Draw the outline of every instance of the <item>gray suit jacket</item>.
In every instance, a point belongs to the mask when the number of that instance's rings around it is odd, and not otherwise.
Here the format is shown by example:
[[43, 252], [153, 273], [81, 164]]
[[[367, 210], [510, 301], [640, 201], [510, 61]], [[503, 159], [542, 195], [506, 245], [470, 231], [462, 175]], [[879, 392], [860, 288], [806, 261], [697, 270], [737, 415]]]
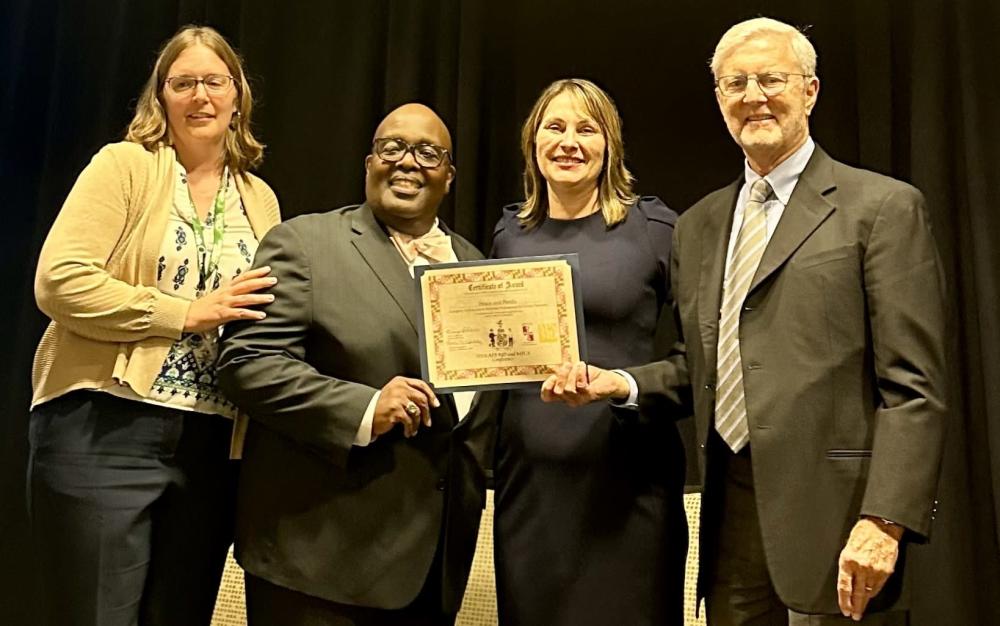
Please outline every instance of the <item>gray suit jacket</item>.
[[[433, 426], [406, 440], [398, 427], [363, 449], [352, 445], [367, 405], [375, 392], [396, 375], [420, 378], [415, 284], [397, 251], [366, 205], [291, 219], [268, 233], [258, 249], [254, 266], [269, 265], [278, 281], [264, 321], [228, 325], [218, 367], [220, 383], [230, 398], [252, 417], [246, 439], [238, 500], [236, 558], [248, 572], [285, 587], [337, 602], [389, 609], [404, 607], [415, 598], [425, 581], [440, 539], [443, 543], [442, 609], [458, 611], [475, 548], [479, 519], [485, 496], [483, 462], [492, 447], [495, 420], [476, 408], [459, 423], [451, 396], [442, 396], [442, 406], [432, 412]], [[459, 260], [483, 258], [477, 249], [453, 232], [449, 232]]]
[[[929, 228], [922, 194], [905, 183], [836, 162], [817, 147], [794, 191], [759, 266], [741, 312], [740, 337], [756, 496], [768, 567], [782, 602], [797, 611], [837, 613], [836, 579], [838, 555], [860, 514], [883, 517], [905, 525], [910, 539], [923, 539], [929, 534], [943, 443], [946, 411], [945, 306], [942, 268]], [[641, 413], [648, 418], [670, 409], [667, 405], [692, 402], [702, 453], [714, 421], [717, 346], [723, 272], [734, 207], [742, 179], [702, 199], [681, 216], [675, 231], [672, 279], [682, 340], [668, 360], [630, 370], [639, 385]], [[893, 603], [899, 595], [888, 590], [873, 602], [874, 609]], [[705, 454], [699, 459], [704, 476]]]

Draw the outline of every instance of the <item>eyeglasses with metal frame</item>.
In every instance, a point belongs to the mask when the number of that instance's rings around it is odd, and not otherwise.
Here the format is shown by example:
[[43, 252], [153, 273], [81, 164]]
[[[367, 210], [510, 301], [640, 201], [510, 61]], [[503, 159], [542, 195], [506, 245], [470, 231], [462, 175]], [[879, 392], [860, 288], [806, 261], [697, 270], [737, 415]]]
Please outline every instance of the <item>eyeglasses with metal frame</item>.
[[373, 154], [386, 163], [395, 163], [401, 161], [407, 153], [411, 153], [419, 166], [425, 168], [434, 168], [440, 166], [446, 158], [451, 162], [452, 156], [447, 148], [428, 143], [411, 144], [399, 138], [386, 137], [388, 138], [376, 138], [373, 143]]
[[783, 92], [787, 84], [789, 76], [800, 76], [806, 79], [813, 77], [807, 74], [786, 72], [764, 72], [756, 74], [740, 74], [720, 77], [714, 81], [715, 85], [724, 96], [738, 96], [744, 94], [751, 80], [755, 82], [762, 93], [769, 97], [776, 96]]
[[209, 74], [201, 78], [183, 75], [170, 77], [165, 80], [166, 85], [176, 94], [183, 94], [194, 90], [199, 83], [203, 84], [207, 92], [213, 94], [220, 94], [225, 93], [234, 82], [234, 77], [228, 75], [216, 74]]

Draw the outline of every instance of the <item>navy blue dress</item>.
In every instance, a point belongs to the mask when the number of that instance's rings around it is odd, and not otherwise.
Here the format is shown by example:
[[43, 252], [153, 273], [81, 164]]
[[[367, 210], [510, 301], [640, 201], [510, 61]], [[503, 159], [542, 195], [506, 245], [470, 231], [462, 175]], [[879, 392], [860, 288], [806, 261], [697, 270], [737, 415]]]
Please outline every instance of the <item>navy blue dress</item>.
[[[540, 402], [537, 389], [508, 391], [497, 440], [495, 475], [495, 556], [500, 624], [509, 625], [608, 625], [682, 624], [684, 567], [687, 547], [687, 528], [682, 499], [685, 464], [682, 444], [670, 415], [650, 423], [615, 416], [606, 401], [577, 408]], [[654, 337], [660, 312], [670, 315], [669, 260], [675, 214], [656, 198], [645, 197], [629, 209], [627, 220], [608, 230], [600, 213], [576, 220], [547, 219], [531, 231], [522, 228], [516, 216], [519, 206], [507, 206], [495, 229], [492, 257], [499, 258], [576, 252], [580, 255], [583, 304], [590, 363], [616, 368], [642, 364], [654, 359]]]

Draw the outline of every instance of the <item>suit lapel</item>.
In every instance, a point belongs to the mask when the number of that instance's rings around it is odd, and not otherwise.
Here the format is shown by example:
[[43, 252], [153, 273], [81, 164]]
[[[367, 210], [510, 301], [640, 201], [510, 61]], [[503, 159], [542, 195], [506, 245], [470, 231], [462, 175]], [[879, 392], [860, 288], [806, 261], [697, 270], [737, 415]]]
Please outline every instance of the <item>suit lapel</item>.
[[354, 213], [352, 224], [353, 236], [352, 243], [399, 307], [415, 332], [417, 332], [416, 319], [416, 311], [417, 303], [414, 283], [403, 260], [386, 233], [378, 223], [369, 207], [364, 203]]
[[[794, 252], [833, 211], [835, 206], [828, 194], [836, 188], [832, 171], [832, 160], [818, 145], [798, 182], [765, 251], [750, 287], [748, 295], [783, 265]], [[717, 356], [718, 330], [726, 256], [737, 196], [743, 181], [742, 177], [729, 187], [716, 204], [708, 209], [709, 214], [702, 226], [701, 241], [701, 266], [698, 297], [699, 323], [707, 365], [714, 368]]]
[[836, 188], [832, 171], [832, 160], [817, 146], [814, 153], [798, 181], [773, 235], [768, 243], [749, 290], [748, 295], [785, 263], [794, 252], [835, 209], [834, 202], [825, 195]]
[[698, 299], [699, 325], [706, 362], [714, 372], [717, 354], [718, 335], [724, 271], [728, 245], [737, 195], [742, 183], [742, 178], [732, 184], [715, 205], [709, 207], [707, 218], [702, 225], [701, 240], [701, 262]]
[[[418, 305], [414, 281], [400, 255], [386, 233], [376, 220], [370, 208], [364, 203], [354, 212], [352, 227], [354, 235], [352, 243], [395, 301], [413, 328], [417, 333], [417, 309]], [[459, 261], [482, 259], [482, 255], [477, 249], [454, 233], [443, 221], [439, 221], [439, 225], [452, 239], [452, 246]]]

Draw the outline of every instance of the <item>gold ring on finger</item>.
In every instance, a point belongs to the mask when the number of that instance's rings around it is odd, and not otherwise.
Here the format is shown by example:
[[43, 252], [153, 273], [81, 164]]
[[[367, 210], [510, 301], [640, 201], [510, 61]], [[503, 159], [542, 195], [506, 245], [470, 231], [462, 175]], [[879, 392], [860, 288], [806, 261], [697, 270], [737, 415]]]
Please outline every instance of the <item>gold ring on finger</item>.
[[414, 402], [409, 402], [405, 408], [406, 413], [411, 416], [415, 416], [419, 414], [420, 410], [418, 406]]

